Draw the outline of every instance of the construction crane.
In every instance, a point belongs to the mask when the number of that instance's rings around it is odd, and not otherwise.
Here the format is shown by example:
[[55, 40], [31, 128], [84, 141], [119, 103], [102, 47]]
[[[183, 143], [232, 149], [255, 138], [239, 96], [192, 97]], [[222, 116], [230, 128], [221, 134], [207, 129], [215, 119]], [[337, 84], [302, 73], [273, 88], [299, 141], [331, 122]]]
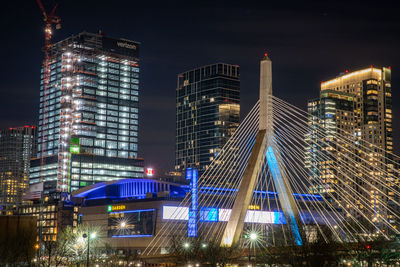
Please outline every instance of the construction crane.
[[[42, 104], [42, 117], [40, 125], [41, 129], [40, 143], [40, 154], [41, 178], [43, 183], [43, 171], [45, 163], [45, 147], [47, 139], [48, 125], [48, 99], [50, 83], [51, 67], [51, 49], [52, 45], [51, 41], [53, 33], [52, 25], [55, 24], [57, 29], [61, 28], [61, 18], [55, 15], [55, 11], [58, 5], [59, 4], [55, 4], [50, 13], [47, 13], [41, 1], [42, 0], [37, 0], [37, 4], [38, 4], [42, 12], [45, 23], [45, 41], [43, 49], [44, 53], [43, 66], [43, 85]], [[39, 220], [39, 244], [37, 266], [40, 266], [41, 254], [42, 233], [43, 209], [43, 192], [41, 192]]]
[[42, 116], [41, 129], [40, 149], [41, 167], [45, 164], [44, 154], [45, 150], [45, 146], [47, 138], [47, 105], [50, 81], [51, 63], [51, 48], [52, 44], [51, 41], [53, 33], [53, 29], [52, 25], [55, 24], [57, 29], [61, 28], [61, 18], [55, 15], [55, 11], [58, 5], [56, 3], [49, 13], [47, 13], [41, 0], [37, 0], [37, 4], [38, 4], [42, 12], [45, 23], [45, 41], [43, 49], [44, 53], [43, 68], [43, 91]]

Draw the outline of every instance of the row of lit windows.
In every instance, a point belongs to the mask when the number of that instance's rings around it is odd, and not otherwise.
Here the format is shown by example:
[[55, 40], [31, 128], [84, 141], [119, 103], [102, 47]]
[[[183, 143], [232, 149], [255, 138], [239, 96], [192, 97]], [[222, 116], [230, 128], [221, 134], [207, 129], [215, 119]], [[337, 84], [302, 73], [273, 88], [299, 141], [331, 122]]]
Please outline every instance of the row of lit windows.
[[[103, 115], [98, 115], [96, 116], [96, 120], [100, 120], [111, 122], [128, 123], [134, 124], [138, 124], [138, 121], [136, 120], [132, 120], [132, 118], [136, 119], [138, 118], [138, 114], [134, 113], [130, 114], [131, 119], [129, 122], [129, 113], [124, 113], [126, 112], [121, 113], [120, 111], [120, 116], [118, 117], [107, 115], [109, 116]], [[114, 112], [118, 114], [117, 112], [113, 111], [110, 112]], [[115, 115], [114, 113], [113, 115]]]
[[[118, 74], [128, 75], [127, 71], [139, 72], [139, 68], [122, 64], [114, 63], [113, 62], [101, 61], [99, 64], [101, 67], [98, 68], [99, 71], [106, 72], [108, 69], [108, 72]], [[124, 70], [122, 72], [117, 69], [119, 69]], [[124, 74], [124, 72], [123, 72], [124, 71], [126, 71]], [[109, 68], [106, 67], [108, 66]]]
[[135, 152], [120, 151], [114, 150], [102, 149], [96, 148], [92, 151], [95, 155], [111, 157], [130, 158], [137, 158], [137, 153]]
[[143, 169], [143, 167], [138, 167], [130, 165], [118, 165], [112, 164], [92, 163], [82, 163], [74, 161], [72, 163], [73, 168], [74, 167], [90, 168], [99, 169], [117, 170], [136, 171], [142, 171]]
[[101, 96], [105, 96], [113, 98], [125, 100], [138, 101], [138, 97], [133, 95], [131, 96], [125, 94], [121, 94], [119, 95], [116, 93], [110, 93], [109, 91], [108, 95], [106, 91], [99, 91], [101, 90], [97, 91], [97, 95]]
[[136, 172], [125, 175], [120, 174], [122, 173], [116, 172], [107, 172], [109, 173], [101, 174], [97, 174], [93, 175], [87, 174], [75, 174], [71, 175], [71, 186], [78, 186], [77, 182], [72, 183], [73, 182], [72, 180], [77, 181], [88, 181], [92, 182], [111, 181], [120, 179], [139, 178], [143, 178], [143, 173], [141, 172]]
[[134, 89], [132, 90], [126, 89], [118, 87], [115, 87], [103, 85], [98, 85], [98, 90], [103, 90], [107, 91], [108, 90], [109, 92], [113, 92], [117, 93], [118, 92], [126, 94], [131, 93], [129, 94], [135, 95], [139, 95], [138, 88], [139, 88], [138, 85], [131, 85], [131, 89]]
[[[40, 209], [40, 207], [26, 207], [22, 209], [23, 214], [26, 214], [39, 213], [41, 209], [44, 212], [50, 212], [55, 211], [55, 205], [50, 205], [52, 206], [45, 206]], [[49, 218], [54, 218], [53, 213], [51, 214], [53, 215], [47, 214], [49, 215], [43, 215], [45, 219]], [[49, 216], [51, 217], [48, 217]]]
[[122, 75], [108, 74], [108, 75], [104, 73], [101, 73], [97, 76], [102, 79], [99, 80], [111, 80], [118, 81], [126, 83], [130, 83], [130, 82], [138, 84], [137, 83], [139, 82], [137, 78], [138, 78], [138, 75], [132, 75], [132, 78], [129, 77], [129, 75]]
[[131, 108], [127, 106], [117, 105], [102, 103], [98, 103], [95, 105], [99, 108], [104, 109], [109, 109], [119, 111], [117, 110], [121, 111], [138, 113], [138, 108]]
[[[104, 169], [98, 170], [94, 169], [74, 168], [72, 168], [71, 173], [74, 174], [81, 174], [92, 175], [90, 174], [96, 175], [115, 176], [120, 177], [118, 176], [131, 177], [136, 177], [137, 173], [137, 172], [120, 171], [102, 170]], [[141, 170], [136, 170], [139, 171]]]

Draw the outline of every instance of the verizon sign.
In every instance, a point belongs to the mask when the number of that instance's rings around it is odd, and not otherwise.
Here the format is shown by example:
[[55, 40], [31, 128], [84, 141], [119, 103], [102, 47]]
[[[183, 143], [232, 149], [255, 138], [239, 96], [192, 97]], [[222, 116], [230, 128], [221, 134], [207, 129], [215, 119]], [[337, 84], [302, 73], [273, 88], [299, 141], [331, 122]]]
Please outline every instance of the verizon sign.
[[128, 40], [115, 39], [106, 37], [102, 38], [103, 49], [111, 52], [120, 54], [134, 57], [139, 58], [139, 44]]
[[136, 50], [137, 48], [138, 47], [134, 44], [132, 44], [125, 42], [117, 42], [117, 46], [119, 47], [123, 47], [128, 49], [132, 49]]

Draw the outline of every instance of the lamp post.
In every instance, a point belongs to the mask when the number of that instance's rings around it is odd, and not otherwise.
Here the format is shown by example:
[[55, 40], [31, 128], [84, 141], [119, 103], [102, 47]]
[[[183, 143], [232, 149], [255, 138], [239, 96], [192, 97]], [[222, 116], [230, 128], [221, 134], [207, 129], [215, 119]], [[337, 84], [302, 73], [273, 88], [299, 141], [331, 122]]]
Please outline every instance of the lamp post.
[[[255, 243], [256, 239], [257, 241], [258, 236], [256, 232], [251, 232], [248, 237], [249, 239], [249, 262], [251, 262], [251, 244], [254, 243]], [[255, 259], [255, 256], [254, 257]]]
[[90, 233], [88, 231], [88, 234], [84, 233], [83, 236], [83, 238], [88, 238], [87, 243], [87, 259], [86, 266], [89, 267], [89, 258], [90, 242], [91, 237], [92, 239], [96, 238], [96, 232]]

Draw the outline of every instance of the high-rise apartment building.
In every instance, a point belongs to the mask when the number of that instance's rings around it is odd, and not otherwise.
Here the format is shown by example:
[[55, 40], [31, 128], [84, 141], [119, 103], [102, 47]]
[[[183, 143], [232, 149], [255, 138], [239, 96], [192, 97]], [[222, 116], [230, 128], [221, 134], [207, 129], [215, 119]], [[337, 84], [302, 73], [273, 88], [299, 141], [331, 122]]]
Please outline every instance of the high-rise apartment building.
[[[333, 196], [337, 197], [336, 191], [341, 182], [345, 181], [345, 177], [339, 172], [337, 166], [348, 159], [340, 155], [349, 151], [343, 151], [340, 144], [341, 140], [337, 138], [337, 134], [342, 134], [342, 130], [350, 133], [354, 133], [354, 97], [350, 94], [332, 90], [327, 90], [322, 93], [320, 98], [308, 101], [308, 112], [310, 115], [309, 125], [311, 130], [306, 136], [306, 140], [310, 144], [306, 151], [306, 157], [305, 162], [309, 172], [311, 185], [310, 192], [317, 194], [324, 194], [328, 197]], [[331, 147], [335, 148], [327, 153], [325, 151]]]
[[139, 87], [139, 43], [130, 40], [109, 38], [101, 34], [95, 34], [84, 32], [54, 44], [51, 49], [50, 68], [46, 68], [50, 73], [43, 74], [43, 68], [40, 95], [40, 107], [38, 137], [38, 151], [37, 158], [33, 160], [31, 165], [30, 183], [44, 182], [45, 192], [60, 191], [69, 192], [90, 184], [99, 182], [125, 178], [142, 177], [143, 173], [143, 160], [137, 159], [138, 143], [138, 109]]
[[[329, 141], [340, 142], [337, 138], [338, 134], [352, 136], [354, 144], [344, 151], [339, 151], [337, 157], [333, 157], [330, 162], [331, 165], [353, 166], [351, 172], [347, 174], [348, 184], [353, 190], [348, 191], [353, 196], [348, 199], [354, 202], [358, 209], [369, 216], [371, 220], [378, 224], [383, 218], [391, 223], [395, 223], [393, 215], [387, 214], [381, 206], [390, 204], [395, 195], [389, 188], [396, 182], [393, 172], [394, 166], [391, 153], [393, 149], [392, 126], [392, 105], [391, 72], [390, 68], [375, 68], [371, 66], [370, 68], [342, 74], [336, 78], [321, 83], [321, 99], [308, 102], [309, 114], [314, 116], [311, 125], [319, 121], [319, 125], [324, 128], [328, 140], [321, 139], [326, 145]], [[324, 164], [325, 171], [310, 179], [321, 179], [325, 188], [315, 190], [320, 193], [330, 190], [335, 191], [329, 186], [339, 177], [341, 173], [332, 173], [327, 163], [320, 159], [317, 165]], [[378, 193], [370, 185], [375, 175], [381, 175], [386, 172], [385, 185], [375, 184], [379, 189]], [[315, 154], [311, 149], [307, 155], [306, 164], [312, 174], [312, 167]], [[311, 129], [310, 134], [305, 138], [319, 138], [316, 132]], [[347, 203], [342, 203], [353, 210], [355, 216], [361, 215]], [[357, 199], [356, 193], [362, 195], [368, 202]], [[329, 100], [329, 106], [326, 105]]]
[[19, 127], [0, 130], [0, 204], [1, 208], [0, 213], [7, 214], [13, 213], [23, 201], [23, 195], [29, 184], [29, 176], [30, 160], [32, 156], [36, 154], [36, 127], [32, 126], [22, 126], [24, 127]]
[[176, 94], [176, 135], [175, 170], [183, 172], [187, 168], [192, 167], [198, 169], [200, 174], [205, 170], [218, 154], [220, 150], [232, 135], [239, 125], [240, 105], [240, 79], [239, 66], [221, 63], [205, 66], [179, 74], [178, 78]]

